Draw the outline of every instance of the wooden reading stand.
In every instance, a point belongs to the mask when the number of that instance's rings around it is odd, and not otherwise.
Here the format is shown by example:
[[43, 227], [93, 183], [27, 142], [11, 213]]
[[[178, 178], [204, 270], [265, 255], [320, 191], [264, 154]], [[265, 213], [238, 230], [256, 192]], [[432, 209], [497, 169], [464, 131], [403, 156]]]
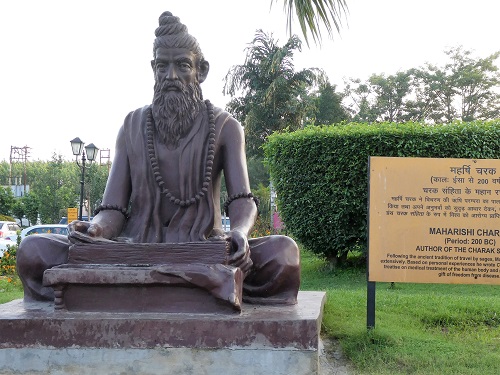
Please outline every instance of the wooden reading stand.
[[70, 247], [67, 263], [44, 271], [43, 285], [52, 287], [55, 292], [54, 306], [56, 310], [97, 312], [186, 313], [237, 313], [241, 311], [243, 272], [239, 269], [226, 264], [231, 246], [226, 240], [171, 244], [142, 244], [111, 242], [83, 243], [77, 242]]

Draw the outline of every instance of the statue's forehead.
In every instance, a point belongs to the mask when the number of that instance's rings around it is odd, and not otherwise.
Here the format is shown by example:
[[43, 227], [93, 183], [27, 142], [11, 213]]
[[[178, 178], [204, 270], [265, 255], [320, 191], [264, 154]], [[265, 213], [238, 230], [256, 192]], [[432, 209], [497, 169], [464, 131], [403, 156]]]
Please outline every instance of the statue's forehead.
[[185, 48], [169, 47], [160, 47], [155, 50], [155, 60], [165, 60], [178, 59], [187, 58], [194, 61], [196, 56], [194, 52], [189, 49]]

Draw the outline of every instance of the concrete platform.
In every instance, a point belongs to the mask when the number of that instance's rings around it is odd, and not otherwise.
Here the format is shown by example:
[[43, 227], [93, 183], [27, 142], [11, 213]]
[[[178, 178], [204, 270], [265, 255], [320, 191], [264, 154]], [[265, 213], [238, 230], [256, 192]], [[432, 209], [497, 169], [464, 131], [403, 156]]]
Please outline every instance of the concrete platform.
[[126, 313], [90, 313], [54, 311], [52, 303], [37, 303], [25, 304], [20, 299], [0, 306], [0, 374], [206, 374], [235, 373], [244, 375], [251, 374], [308, 374], [317, 374], [319, 370], [319, 336], [325, 297], [325, 292], [300, 292], [297, 306], [279, 306], [243, 305], [241, 314], [228, 315], [216, 314]]

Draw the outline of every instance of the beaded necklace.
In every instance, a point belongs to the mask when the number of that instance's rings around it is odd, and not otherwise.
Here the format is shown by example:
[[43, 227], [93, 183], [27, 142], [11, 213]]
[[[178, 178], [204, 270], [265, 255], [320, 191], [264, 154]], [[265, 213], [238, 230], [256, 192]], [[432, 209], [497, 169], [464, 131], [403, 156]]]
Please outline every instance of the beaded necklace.
[[147, 138], [147, 144], [148, 154], [153, 172], [154, 178], [158, 185], [162, 194], [173, 203], [182, 207], [187, 207], [200, 201], [201, 198], [207, 193], [211, 178], [213, 163], [215, 152], [215, 118], [213, 105], [207, 100], [205, 100], [209, 121], [209, 129], [208, 150], [205, 164], [204, 181], [201, 190], [192, 198], [184, 200], [177, 198], [165, 187], [165, 183], [160, 173], [160, 169], [156, 155], [154, 136], [154, 122], [151, 108], [148, 110], [146, 126]]

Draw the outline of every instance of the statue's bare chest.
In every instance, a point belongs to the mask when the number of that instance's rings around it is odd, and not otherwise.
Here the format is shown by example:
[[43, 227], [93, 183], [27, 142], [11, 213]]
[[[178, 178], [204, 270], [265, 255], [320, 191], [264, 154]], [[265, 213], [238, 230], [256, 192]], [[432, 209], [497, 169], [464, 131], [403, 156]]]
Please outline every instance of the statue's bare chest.
[[179, 191], [179, 187], [180, 163], [180, 152], [178, 148], [172, 149], [161, 143], [157, 142], [156, 145], [156, 156], [158, 161], [159, 171], [164, 182], [168, 190], [174, 193]]
[[[179, 149], [171, 149], [165, 145], [158, 142], [156, 144], [156, 155], [158, 162], [159, 172], [165, 187], [173, 196], [178, 197], [180, 196], [180, 153]], [[168, 198], [163, 195], [161, 201], [161, 211], [162, 221], [167, 225], [173, 215], [178, 208], [178, 206], [174, 205]]]

